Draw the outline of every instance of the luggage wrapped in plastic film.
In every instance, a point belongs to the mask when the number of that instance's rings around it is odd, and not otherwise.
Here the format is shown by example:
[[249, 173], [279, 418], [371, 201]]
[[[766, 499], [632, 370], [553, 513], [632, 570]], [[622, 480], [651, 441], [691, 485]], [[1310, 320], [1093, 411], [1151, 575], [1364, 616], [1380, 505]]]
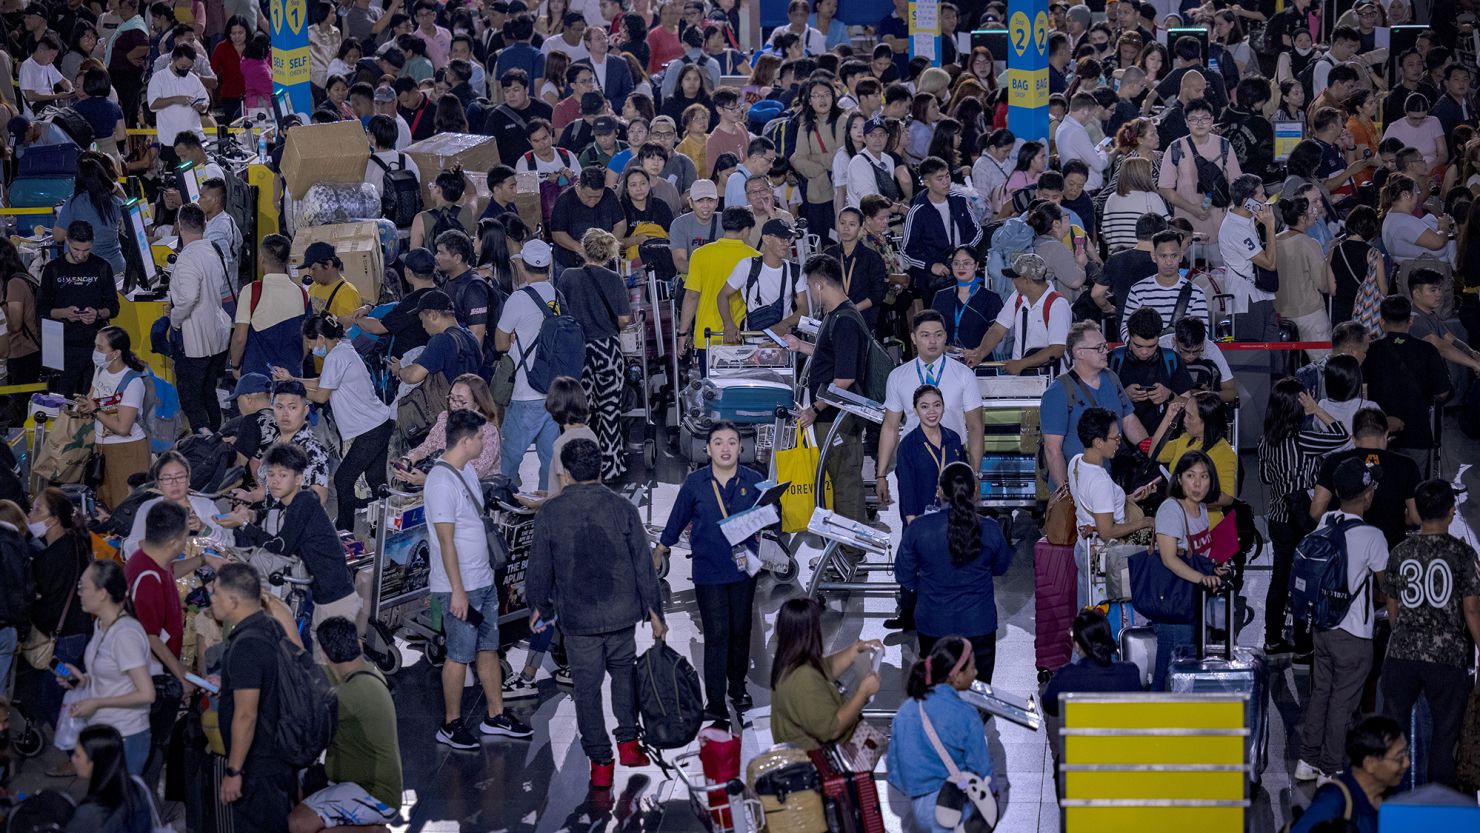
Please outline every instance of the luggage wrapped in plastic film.
[[380, 219], [382, 215], [381, 200], [374, 187], [367, 183], [321, 183], [310, 186], [301, 202], [298, 218], [298, 227], [302, 227]]

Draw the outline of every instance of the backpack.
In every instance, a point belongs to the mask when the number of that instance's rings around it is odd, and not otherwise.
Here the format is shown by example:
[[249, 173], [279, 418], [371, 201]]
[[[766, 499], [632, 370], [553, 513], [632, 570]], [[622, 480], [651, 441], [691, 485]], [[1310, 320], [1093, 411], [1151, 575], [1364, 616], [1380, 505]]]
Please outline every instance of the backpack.
[[[1161, 347], [1158, 349], [1161, 355], [1163, 367], [1167, 375], [1167, 381], [1169, 382], [1180, 362], [1180, 357], [1171, 348]], [[1118, 376], [1124, 365], [1128, 349], [1123, 345], [1114, 349], [1109, 356], [1109, 369]]]
[[[1317, 794], [1329, 787], [1333, 787], [1342, 794], [1342, 813], [1339, 818], [1350, 823], [1352, 819], [1354, 808], [1351, 792], [1344, 782], [1334, 776], [1317, 790]], [[1295, 825], [1302, 817], [1306, 808], [1292, 808], [1293, 818], [1281, 829], [1281, 833], [1291, 833]]]
[[1296, 547], [1289, 580], [1290, 608], [1296, 621], [1308, 622], [1315, 628], [1328, 629], [1336, 627], [1345, 616], [1360, 588], [1355, 593], [1348, 585], [1346, 531], [1362, 525], [1362, 520], [1347, 518], [1339, 521], [1331, 516], [1324, 525], [1307, 535]]
[[752, 104], [747, 113], [747, 127], [752, 134], [763, 135], [767, 125], [782, 115], [783, 111], [782, 103], [778, 100], [772, 99], [763, 99]]
[[856, 321], [867, 343], [864, 374], [855, 383], [853, 390], [876, 402], [883, 402], [887, 396], [888, 378], [897, 363], [886, 349], [873, 337], [860, 313], [852, 307], [846, 307], [840, 311], [843, 315]]
[[[1227, 208], [1231, 202], [1228, 179], [1225, 172], [1228, 158], [1231, 152], [1231, 143], [1225, 138], [1219, 136], [1220, 148], [1220, 160], [1216, 163], [1208, 160], [1194, 149], [1191, 150], [1197, 176], [1196, 186], [1199, 192], [1211, 196], [1211, 206], [1217, 208]], [[1183, 146], [1191, 146], [1191, 137], [1175, 141], [1168, 152], [1171, 164], [1178, 166], [1185, 152]]]
[[72, 107], [58, 107], [51, 110], [47, 120], [60, 129], [80, 147], [84, 149], [90, 147], [97, 138], [91, 125], [84, 116]]
[[[568, 314], [551, 312], [548, 305], [534, 288], [526, 286], [523, 290], [528, 293], [543, 316], [538, 336], [528, 349], [524, 348], [516, 331], [515, 340], [519, 347], [520, 357], [515, 372], [522, 368], [526, 370], [526, 379], [531, 388], [543, 395], [555, 379], [564, 376], [580, 379], [584, 368], [585, 338], [582, 327], [576, 319]], [[565, 305], [560, 293], [556, 290], [555, 301], [557, 309], [564, 309]], [[535, 357], [529, 358], [532, 350]]]
[[790, 171], [789, 160], [796, 150], [797, 116], [786, 116], [782, 114], [765, 125], [762, 135], [771, 141], [775, 146], [778, 161], [786, 161]]
[[423, 207], [420, 184], [415, 173], [408, 169], [405, 154], [398, 153], [398, 168], [392, 170], [389, 165], [374, 154], [369, 158], [383, 170], [382, 207], [382, 216], [396, 224], [398, 228], [408, 228]]
[[[555, 204], [561, 194], [570, 187], [570, 183], [562, 185], [554, 179], [547, 179], [545, 174], [540, 174], [539, 188], [541, 216], [542, 223], [548, 228]], [[565, 165], [573, 170], [579, 170], [579, 163], [571, 153], [565, 149], [557, 146], [553, 149]], [[537, 162], [533, 151], [529, 151], [522, 158], [530, 171], [537, 171]], [[634, 161], [636, 156], [634, 151]]]
[[23, 798], [18, 798], [19, 803], [11, 809], [5, 824], [6, 833], [60, 833], [66, 829], [76, 809], [74, 800], [66, 792], [55, 789], [47, 789]]
[[311, 766], [331, 743], [337, 724], [338, 698], [326, 675], [314, 662], [312, 653], [296, 645], [281, 635], [275, 639], [251, 629], [244, 638], [256, 638], [274, 646], [277, 695], [278, 699], [277, 720], [271, 740], [276, 757], [296, 770]]
[[452, 380], [463, 373], [478, 371], [482, 360], [482, 352], [478, 348], [472, 335], [460, 326], [455, 326], [446, 331], [457, 344], [460, 364], [452, 374], [441, 372], [430, 374], [419, 384], [398, 401], [396, 413], [397, 429], [409, 447], [420, 444], [438, 417], [446, 408], [446, 398], [451, 389]]
[[189, 464], [191, 490], [210, 494], [217, 492], [227, 472], [235, 467], [237, 453], [233, 444], [227, 442], [220, 433], [194, 433], [180, 440], [176, 448], [186, 459]]
[[1314, 90], [1314, 76], [1317, 66], [1324, 62], [1330, 68], [1334, 68], [1338, 63], [1328, 52], [1318, 58], [1307, 63], [1306, 67], [1297, 75], [1297, 79], [1303, 88], [1305, 95], [1305, 99], [1307, 103], [1314, 101], [1316, 97]]
[[691, 743], [697, 736], [703, 720], [704, 700], [699, 676], [689, 661], [663, 641], [659, 640], [637, 660], [637, 692], [644, 744], [654, 749], [680, 749]]
[[778, 323], [785, 317], [783, 313], [789, 298], [795, 298], [799, 269], [793, 261], [782, 261], [783, 281], [781, 292], [776, 301], [761, 307], [749, 308], [753, 295], [758, 289], [759, 277], [764, 265], [763, 257], [752, 257], [748, 276], [742, 294], [747, 306], [747, 311], [744, 324], [746, 328], [753, 331], [768, 328]]
[[449, 206], [430, 210], [431, 219], [432, 223], [429, 236], [424, 239], [430, 242], [435, 242], [442, 233], [449, 231], [458, 231], [466, 234], [467, 232], [460, 219], [462, 209], [457, 206]]
[[987, 256], [986, 272], [988, 277], [987, 288], [1004, 298], [1011, 293], [1013, 288], [1012, 280], [1003, 273], [1017, 254], [1031, 253], [1036, 235], [1028, 224], [1019, 218], [1014, 217], [1006, 220], [990, 236], [990, 249]]
[[150, 442], [151, 450], [158, 454], [173, 448], [182, 431], [180, 405], [176, 388], [171, 384], [157, 378], [147, 365], [142, 372], [130, 370], [121, 378], [117, 391], [120, 395], [135, 379], [140, 379], [144, 385], [144, 395], [137, 419], [142, 420], [144, 430]]
[[29, 549], [17, 531], [0, 526], [0, 627], [28, 626], [30, 618], [31, 609], [36, 593]]

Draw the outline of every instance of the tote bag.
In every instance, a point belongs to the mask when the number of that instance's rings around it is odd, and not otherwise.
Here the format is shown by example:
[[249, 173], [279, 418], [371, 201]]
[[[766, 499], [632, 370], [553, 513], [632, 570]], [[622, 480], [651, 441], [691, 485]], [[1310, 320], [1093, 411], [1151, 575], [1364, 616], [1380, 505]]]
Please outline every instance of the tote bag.
[[[797, 430], [797, 444], [790, 449], [776, 448], [774, 452], [776, 482], [790, 482], [790, 486], [781, 499], [782, 531], [786, 533], [802, 532], [806, 530], [813, 511], [817, 504], [814, 491], [817, 468], [820, 460], [820, 453], [813, 429], [810, 425], [806, 430]], [[830, 480], [825, 479], [825, 505], [832, 507], [832, 492]]]
[[80, 415], [64, 407], [54, 419], [47, 423], [42, 448], [38, 455], [32, 470], [33, 479], [42, 484], [66, 484], [82, 482], [89, 462], [94, 453], [95, 435], [95, 421], [93, 417]]

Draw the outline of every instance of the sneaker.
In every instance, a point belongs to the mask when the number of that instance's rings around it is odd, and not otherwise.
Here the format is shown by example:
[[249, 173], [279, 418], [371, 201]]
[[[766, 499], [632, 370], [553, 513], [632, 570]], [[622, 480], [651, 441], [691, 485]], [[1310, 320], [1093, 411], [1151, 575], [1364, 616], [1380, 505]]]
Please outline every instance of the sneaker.
[[650, 765], [651, 761], [642, 749], [640, 743], [634, 739], [618, 743], [618, 759], [623, 767], [642, 767]]
[[560, 666], [555, 672], [553, 676], [558, 686], [573, 687], [573, 678], [571, 670], [569, 666]]
[[912, 631], [916, 628], [913, 616], [898, 614], [883, 621], [883, 627], [888, 630], [893, 630]]
[[1266, 643], [1263, 649], [1266, 657], [1271, 658], [1279, 656], [1288, 656], [1296, 654], [1295, 646], [1287, 640], [1281, 639], [1272, 643]]
[[1308, 781], [1317, 780], [1325, 777], [1324, 773], [1316, 769], [1303, 760], [1299, 760], [1295, 769], [1294, 778], [1297, 781]]
[[590, 766], [590, 786], [597, 789], [609, 789], [613, 786], [615, 763], [609, 760], [604, 762], [592, 760]]
[[743, 714], [753, 707], [753, 699], [747, 692], [743, 691], [731, 696], [731, 702], [734, 706], [737, 712]]
[[453, 749], [462, 751], [475, 750], [479, 748], [478, 742], [460, 721], [452, 721], [443, 725], [436, 734], [436, 741]]
[[515, 738], [527, 738], [532, 736], [533, 732], [531, 727], [505, 713], [485, 718], [480, 725], [480, 731], [486, 735], [494, 735]]
[[522, 674], [515, 674], [509, 679], [504, 681], [502, 685], [502, 696], [505, 701], [510, 700], [531, 698], [539, 695], [538, 687], [531, 681], [524, 678]]

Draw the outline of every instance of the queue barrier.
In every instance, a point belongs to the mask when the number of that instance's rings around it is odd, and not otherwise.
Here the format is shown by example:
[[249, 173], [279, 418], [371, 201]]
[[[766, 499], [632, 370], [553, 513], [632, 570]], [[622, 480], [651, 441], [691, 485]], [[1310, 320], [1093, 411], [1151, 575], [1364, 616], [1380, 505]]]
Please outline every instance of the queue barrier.
[[1069, 693], [1060, 696], [1062, 723], [1059, 796], [1066, 833], [1142, 833], [1149, 830], [1195, 829], [1201, 833], [1235, 833], [1244, 829], [1249, 800], [1248, 730], [1245, 723], [1246, 695], [1220, 694], [1118, 693]]

